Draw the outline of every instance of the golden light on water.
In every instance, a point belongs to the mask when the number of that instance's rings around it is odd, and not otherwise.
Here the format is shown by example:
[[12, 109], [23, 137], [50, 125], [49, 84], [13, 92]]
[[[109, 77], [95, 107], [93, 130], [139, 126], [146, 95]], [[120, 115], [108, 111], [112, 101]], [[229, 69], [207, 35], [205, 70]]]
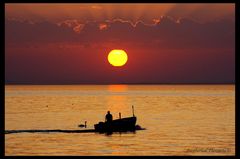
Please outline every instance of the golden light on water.
[[128, 89], [128, 86], [126, 85], [109, 85], [108, 87], [108, 91], [109, 93], [113, 93], [112, 95], [107, 97], [107, 102], [108, 108], [106, 109], [110, 110], [114, 118], [115, 119], [119, 117], [119, 112], [123, 113], [122, 114], [122, 117], [130, 116], [131, 114], [131, 106], [127, 101], [127, 97], [124, 95], [122, 94], [127, 93]]
[[[105, 115], [109, 109], [114, 119], [119, 119], [119, 111], [122, 118], [133, 116], [131, 106], [134, 105], [137, 124], [147, 129], [147, 130], [134, 133], [113, 134], [110, 136], [94, 133], [87, 133], [83, 134], [73, 133], [31, 133], [5, 134], [5, 153], [7, 156], [16, 155], [21, 155], [28, 156], [33, 154], [40, 155], [133, 155], [149, 155], [174, 155], [178, 156], [183, 155], [235, 155], [235, 85], [125, 85], [23, 85], [7, 85], [5, 88], [5, 130], [51, 130], [55, 129], [64, 130], [79, 130], [78, 124], [81, 124], [87, 121], [87, 129], [93, 129], [94, 124], [105, 120]], [[210, 147], [212, 151], [207, 151]]]
[[108, 91], [113, 92], [126, 92], [128, 90], [128, 86], [126, 85], [108, 85]]

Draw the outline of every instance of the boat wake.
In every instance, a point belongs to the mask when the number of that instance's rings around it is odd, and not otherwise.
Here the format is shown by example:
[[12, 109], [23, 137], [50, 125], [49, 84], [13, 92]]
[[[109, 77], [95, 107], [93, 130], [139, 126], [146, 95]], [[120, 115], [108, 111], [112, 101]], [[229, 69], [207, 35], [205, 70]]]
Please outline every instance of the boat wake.
[[[80, 130], [64, 130], [58, 129], [55, 129], [51, 130], [5, 130], [5, 134], [21, 133], [55, 133], [53, 132], [58, 133], [85, 133], [98, 132], [94, 129], [90, 129]], [[142, 126], [136, 125], [135, 130], [145, 130], [147, 129], [140, 127]]]
[[95, 131], [94, 129], [80, 130], [65, 130], [56, 129], [52, 130], [7, 130], [6, 129], [5, 134], [20, 133], [40, 133], [38, 132], [42, 133], [40, 132], [45, 133], [57, 132], [62, 133], [84, 133], [95, 132]]

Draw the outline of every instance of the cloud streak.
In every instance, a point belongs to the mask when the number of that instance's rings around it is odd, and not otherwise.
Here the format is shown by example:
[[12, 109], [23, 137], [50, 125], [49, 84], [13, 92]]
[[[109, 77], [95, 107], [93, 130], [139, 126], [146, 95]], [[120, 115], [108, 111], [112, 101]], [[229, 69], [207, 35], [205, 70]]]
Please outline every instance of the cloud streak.
[[60, 42], [98, 43], [109, 42], [113, 40], [121, 42], [122, 41], [129, 41], [132, 43], [143, 43], [146, 45], [153, 42], [156, 46], [180, 48], [186, 47], [203, 48], [203, 47], [210, 48], [214, 47], [229, 48], [234, 46], [235, 31], [235, 25], [233, 21], [225, 20], [201, 24], [188, 19], [180, 19], [179, 21], [175, 21], [168, 17], [162, 17], [157, 20], [153, 18], [153, 24], [146, 24], [140, 21], [134, 24], [130, 21], [128, 21], [117, 19], [110, 21], [96, 22], [98, 21], [89, 21], [85, 24], [75, 20], [69, 20], [56, 24], [48, 22], [42, 22], [33, 24], [26, 21], [25, 22], [9, 20], [6, 20], [6, 39], [8, 43], [16, 43], [33, 42], [38, 43], [51, 42], [55, 43]]

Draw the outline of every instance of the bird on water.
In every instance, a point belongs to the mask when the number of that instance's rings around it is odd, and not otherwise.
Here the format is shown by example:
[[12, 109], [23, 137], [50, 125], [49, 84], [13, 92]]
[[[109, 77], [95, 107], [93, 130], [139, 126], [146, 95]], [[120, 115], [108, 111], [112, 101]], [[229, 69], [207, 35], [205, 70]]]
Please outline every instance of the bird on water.
[[79, 127], [85, 127], [86, 128], [87, 127], [86, 123], [87, 125], [87, 121], [85, 121], [85, 124], [80, 124]]

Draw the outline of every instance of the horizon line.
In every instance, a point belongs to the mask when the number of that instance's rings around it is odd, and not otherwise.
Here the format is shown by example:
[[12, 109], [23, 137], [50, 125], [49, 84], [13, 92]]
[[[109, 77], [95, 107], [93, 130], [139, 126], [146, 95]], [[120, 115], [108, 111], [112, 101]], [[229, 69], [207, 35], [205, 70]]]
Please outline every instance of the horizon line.
[[233, 83], [231, 82], [227, 82], [229, 83], [60, 83], [56, 84], [48, 83], [6, 83], [3, 85], [235, 85], [234, 81]]

